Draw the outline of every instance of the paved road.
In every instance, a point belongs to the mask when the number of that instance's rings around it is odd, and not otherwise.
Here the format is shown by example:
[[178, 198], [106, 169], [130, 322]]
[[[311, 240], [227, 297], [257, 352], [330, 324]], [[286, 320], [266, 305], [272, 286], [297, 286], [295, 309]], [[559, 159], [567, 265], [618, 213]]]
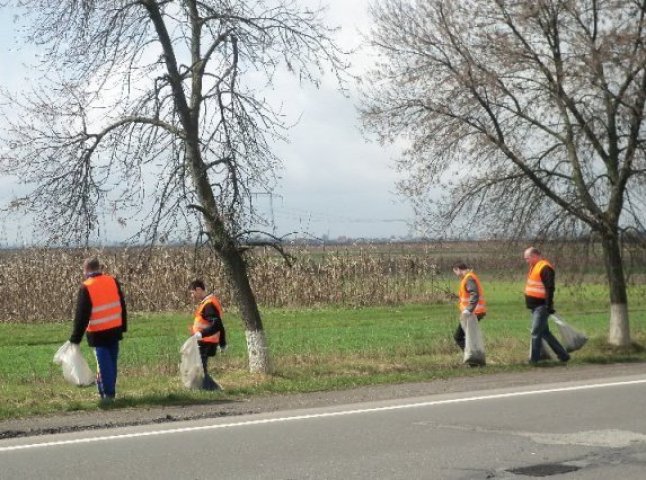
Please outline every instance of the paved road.
[[197, 479], [532, 479], [548, 473], [571, 471], [546, 478], [643, 480], [646, 476], [646, 374], [621, 377], [422, 397], [190, 422], [3, 440], [0, 444], [0, 479]]

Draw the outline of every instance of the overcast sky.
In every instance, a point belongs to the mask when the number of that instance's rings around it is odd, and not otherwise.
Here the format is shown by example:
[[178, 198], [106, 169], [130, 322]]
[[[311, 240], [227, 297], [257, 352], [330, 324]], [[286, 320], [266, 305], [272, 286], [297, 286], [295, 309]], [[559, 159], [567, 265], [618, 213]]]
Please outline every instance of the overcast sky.
[[[294, 121], [300, 117], [300, 122], [289, 131], [290, 144], [276, 145], [276, 151], [285, 163], [274, 198], [258, 198], [258, 203], [263, 204], [269, 218], [274, 220], [275, 230], [278, 235], [294, 231], [305, 232], [318, 237], [400, 237], [411, 233], [412, 211], [405, 200], [395, 194], [395, 183], [398, 178], [394, 166], [394, 160], [399, 153], [397, 147], [383, 147], [362, 137], [356, 108], [357, 98], [352, 84], [349, 97], [343, 97], [332, 77], [323, 79], [321, 87], [299, 86], [294, 79], [281, 77], [270, 94], [283, 99], [285, 109]], [[370, 0], [322, 0], [328, 7], [328, 23], [341, 27], [338, 37], [339, 44], [346, 50], [359, 48], [351, 60], [356, 74], [371, 63], [369, 55], [360, 49], [360, 32], [369, 29], [368, 6]], [[25, 50], [20, 51], [11, 15], [0, 9], [0, 37], [3, 47], [0, 51], [1, 72], [0, 83], [5, 87], [14, 88], [24, 84], [24, 78], [27, 73], [21, 66]], [[0, 178], [0, 201], [4, 203], [18, 188], [14, 179]], [[3, 230], [13, 232], [15, 227], [5, 224]]]

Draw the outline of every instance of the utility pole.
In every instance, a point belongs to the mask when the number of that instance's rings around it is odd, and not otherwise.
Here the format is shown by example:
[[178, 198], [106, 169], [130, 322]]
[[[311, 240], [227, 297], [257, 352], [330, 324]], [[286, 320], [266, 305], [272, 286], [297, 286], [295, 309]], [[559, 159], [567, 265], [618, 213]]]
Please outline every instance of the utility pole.
[[253, 195], [257, 197], [262, 196], [267, 196], [269, 200], [269, 204], [271, 223], [272, 235], [276, 236], [277, 230], [275, 221], [274, 206], [274, 195], [282, 199], [282, 195], [276, 195], [271, 192], [252, 192], [252, 196]]

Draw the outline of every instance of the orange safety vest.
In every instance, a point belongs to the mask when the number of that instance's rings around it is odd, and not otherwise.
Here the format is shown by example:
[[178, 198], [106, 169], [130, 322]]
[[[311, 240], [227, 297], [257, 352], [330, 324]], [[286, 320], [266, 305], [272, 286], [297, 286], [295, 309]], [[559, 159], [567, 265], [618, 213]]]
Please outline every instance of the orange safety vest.
[[467, 281], [470, 277], [474, 280], [477, 286], [479, 298], [474, 311], [474, 314], [478, 315], [486, 313], [486, 304], [480, 280], [474, 272], [470, 271], [464, 275], [460, 284], [459, 291], [459, 299], [458, 308], [461, 312], [468, 307], [470, 303], [470, 295], [466, 288]]
[[92, 307], [90, 318], [86, 331], [90, 333], [104, 331], [122, 326], [122, 313], [121, 300], [116, 281], [111, 275], [104, 274], [86, 279], [83, 283], [87, 289], [89, 294]]
[[[205, 296], [196, 309], [194, 315], [194, 322], [191, 330], [193, 334], [200, 332], [211, 325], [202, 315], [205, 307], [210, 304], [213, 304], [217, 311], [218, 315], [222, 318], [222, 307], [219, 300], [212, 294]], [[201, 339], [201, 342], [218, 344], [220, 337], [220, 331], [212, 335]]]
[[525, 295], [531, 297], [542, 299], [547, 299], [547, 293], [541, 278], [541, 272], [544, 267], [548, 266], [553, 269], [553, 266], [546, 259], [541, 259], [532, 267], [530, 269], [528, 273], [525, 289]]

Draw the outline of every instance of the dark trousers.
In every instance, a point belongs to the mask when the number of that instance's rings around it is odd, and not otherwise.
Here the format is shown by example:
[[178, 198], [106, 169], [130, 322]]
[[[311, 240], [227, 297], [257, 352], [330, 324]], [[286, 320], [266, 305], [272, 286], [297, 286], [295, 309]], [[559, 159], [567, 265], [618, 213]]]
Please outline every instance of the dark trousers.
[[549, 313], [546, 305], [540, 305], [532, 310], [531, 342], [530, 359], [531, 363], [537, 363], [541, 358], [542, 342], [543, 338], [561, 361], [568, 361], [571, 357], [560, 343], [550, 331], [548, 323]]
[[[465, 333], [460, 322], [458, 325], [454, 333], [453, 337], [456, 343], [463, 352], [465, 348]], [[479, 322], [487, 314], [481, 314], [476, 316]]]
[[119, 348], [119, 342], [115, 341], [113, 344], [106, 346], [99, 346], [95, 347], [95, 354], [97, 361], [97, 386], [101, 398], [114, 398], [116, 393], [117, 367]]
[[199, 343], [199, 350], [204, 372], [204, 378], [201, 389], [206, 390], [220, 390], [221, 388], [208, 373], [208, 358], [216, 355], [217, 350], [217, 346], [214, 344], [209, 344]]

